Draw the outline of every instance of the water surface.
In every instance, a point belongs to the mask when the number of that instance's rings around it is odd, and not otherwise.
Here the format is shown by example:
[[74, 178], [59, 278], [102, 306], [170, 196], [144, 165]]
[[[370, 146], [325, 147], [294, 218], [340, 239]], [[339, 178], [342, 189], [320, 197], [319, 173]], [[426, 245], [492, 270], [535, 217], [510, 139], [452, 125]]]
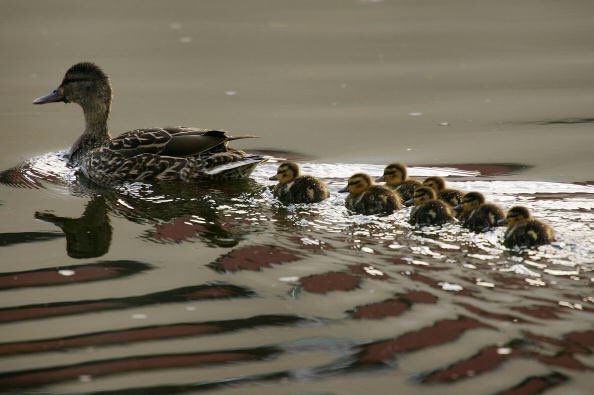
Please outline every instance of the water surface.
[[[591, 393], [594, 339], [593, 312], [594, 213], [592, 109], [594, 105], [593, 4], [588, 1], [344, 1], [285, 1], [77, 2], [65, 0], [48, 3], [0, 2], [1, 93], [0, 205], [0, 388], [7, 393], [161, 394], [169, 393], [354, 394], [366, 393], [515, 394], [587, 394]], [[250, 181], [219, 185], [129, 183], [103, 190], [76, 176], [60, 156], [82, 130], [81, 110], [71, 105], [31, 106], [32, 99], [55, 88], [67, 68], [82, 59], [99, 63], [111, 77], [116, 92], [110, 125], [113, 135], [139, 127], [185, 125], [227, 129], [240, 134], [258, 134], [261, 139], [233, 142], [239, 148], [297, 159], [306, 172], [325, 178], [333, 194], [328, 201], [311, 207], [281, 206], [266, 189], [277, 164], [273, 161], [258, 168]], [[377, 176], [388, 161], [405, 161], [416, 178], [442, 174], [454, 188], [480, 191], [504, 208], [523, 203], [557, 231], [557, 242], [531, 251], [509, 251], [501, 245], [502, 229], [476, 236], [456, 225], [418, 230], [407, 225], [408, 209], [383, 218], [348, 215], [338, 191], [349, 175], [361, 170]]]

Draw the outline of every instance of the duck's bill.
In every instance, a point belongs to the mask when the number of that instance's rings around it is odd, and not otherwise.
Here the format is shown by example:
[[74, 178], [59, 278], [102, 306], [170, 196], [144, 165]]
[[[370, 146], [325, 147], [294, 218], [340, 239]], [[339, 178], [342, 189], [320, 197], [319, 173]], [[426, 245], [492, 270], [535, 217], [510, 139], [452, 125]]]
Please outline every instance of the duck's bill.
[[504, 219], [499, 219], [496, 223], [497, 226], [503, 226], [508, 224], [508, 223], [507, 219], [503, 218]]
[[340, 193], [344, 193], [348, 192], [347, 187], [345, 187], [339, 190], [337, 191]]
[[412, 206], [414, 204], [414, 200], [412, 199], [408, 199], [410, 200], [406, 200], [404, 203], [404, 205], [408, 207], [408, 206]]
[[384, 176], [379, 176], [381, 177], [376, 178], [375, 182], [384, 182], [385, 180]]
[[278, 178], [275, 174], [273, 177], [272, 175], [269, 179], [269, 180], [276, 181], [278, 180]]
[[462, 210], [462, 206], [461, 205], [457, 205], [452, 208], [456, 211], [460, 211]]
[[56, 90], [54, 90], [54, 91], [47, 95], [36, 98], [33, 102], [33, 104], [43, 104], [55, 102], [60, 102], [64, 101], [64, 96], [61, 94]]

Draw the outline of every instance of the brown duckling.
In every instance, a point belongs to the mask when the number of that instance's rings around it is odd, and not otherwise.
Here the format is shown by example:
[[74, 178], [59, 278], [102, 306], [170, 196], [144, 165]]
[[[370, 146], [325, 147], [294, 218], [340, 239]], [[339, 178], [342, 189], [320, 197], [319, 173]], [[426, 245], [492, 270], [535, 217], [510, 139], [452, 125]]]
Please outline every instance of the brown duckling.
[[459, 205], [464, 194], [463, 192], [455, 189], [446, 188], [446, 183], [444, 178], [437, 176], [433, 176], [425, 179], [422, 184], [429, 187], [433, 189], [437, 194], [438, 199], [443, 201], [452, 207]]
[[463, 226], [474, 232], [484, 232], [501, 225], [501, 222], [504, 218], [504, 214], [501, 208], [494, 204], [488, 203], [485, 202], [485, 198], [480, 192], [470, 192], [465, 194], [460, 204], [454, 208], [460, 212], [459, 219], [463, 222]]
[[68, 155], [69, 164], [80, 168], [83, 174], [96, 183], [108, 185], [126, 180], [176, 180], [189, 181], [241, 179], [248, 177], [257, 165], [267, 159], [258, 155], [249, 155], [242, 151], [228, 147], [228, 143], [232, 140], [254, 136], [232, 137], [222, 131], [201, 129], [186, 127], [173, 127], [137, 129], [112, 138], [108, 131], [108, 119], [111, 107], [112, 91], [110, 78], [94, 63], [83, 62], [69, 68], [58, 88], [49, 94], [35, 99], [34, 104], [43, 104], [56, 102], [75, 103], [82, 107], [86, 125], [83, 133], [72, 146]]
[[440, 200], [436, 200], [436, 192], [431, 188], [423, 186], [416, 188], [413, 197], [414, 207], [411, 212], [409, 222], [410, 224], [419, 226], [434, 225], [441, 225], [455, 221], [451, 208], [446, 204]]
[[300, 168], [298, 164], [290, 161], [285, 161], [280, 164], [277, 170], [277, 174], [269, 179], [279, 181], [272, 189], [273, 194], [283, 203], [287, 204], [298, 203], [315, 203], [323, 201], [329, 197], [329, 191], [325, 183], [315, 177], [308, 175], [300, 175]]
[[555, 240], [554, 232], [550, 226], [532, 217], [529, 211], [526, 207], [516, 206], [508, 210], [505, 220], [501, 222], [506, 223], [508, 227], [504, 236], [504, 245], [508, 248], [519, 247], [524, 248], [528, 248], [541, 245], [548, 244]]
[[392, 163], [385, 168], [382, 176], [376, 179], [376, 182], [385, 182], [387, 187], [391, 188], [398, 192], [404, 202], [410, 201], [413, 197], [414, 190], [422, 184], [415, 180], [407, 178], [407, 167], [400, 163]]
[[370, 176], [363, 173], [357, 173], [349, 178], [347, 186], [338, 192], [350, 192], [345, 201], [346, 208], [358, 214], [371, 215], [377, 214], [380, 215], [389, 215], [402, 208], [402, 204], [400, 196], [393, 189], [378, 185], [374, 185]]

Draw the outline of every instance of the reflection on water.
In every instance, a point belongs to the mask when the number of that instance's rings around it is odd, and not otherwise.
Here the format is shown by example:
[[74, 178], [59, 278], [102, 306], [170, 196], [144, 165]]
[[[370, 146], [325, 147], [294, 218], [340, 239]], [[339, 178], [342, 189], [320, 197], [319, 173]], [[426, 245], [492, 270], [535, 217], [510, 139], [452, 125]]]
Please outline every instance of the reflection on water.
[[[410, 207], [382, 218], [350, 215], [344, 207], [344, 197], [336, 193], [347, 177], [358, 170], [379, 176], [382, 165], [302, 164], [303, 171], [325, 179], [333, 193], [327, 201], [313, 206], [282, 206], [271, 197], [268, 178], [276, 169], [275, 162], [259, 166], [252, 181], [220, 185], [129, 183], [107, 192], [78, 183], [59, 155], [47, 155], [2, 173], [2, 183], [15, 187], [37, 188], [30, 193], [45, 194], [48, 188], [87, 199], [81, 217], [63, 217], [36, 206], [36, 218], [59, 227], [66, 237], [66, 253], [59, 233], [36, 230], [1, 234], [0, 249], [41, 246], [51, 253], [44, 267], [0, 272], [0, 290], [6, 297], [0, 312], [0, 323], [6, 328], [0, 354], [8, 362], [0, 376], [0, 387], [15, 390], [127, 394], [179, 393], [242, 386], [306, 385], [310, 391], [339, 377], [380, 380], [390, 378], [413, 390], [419, 386], [454, 392], [531, 393], [584, 380], [591, 372], [586, 358], [594, 351], [592, 276], [594, 249], [594, 187], [573, 184], [503, 181], [483, 176], [489, 167], [479, 165], [457, 168], [411, 168], [411, 176], [445, 175], [453, 188], [479, 191], [502, 206], [525, 205], [556, 228], [557, 242], [529, 251], [507, 250], [501, 244], [503, 229], [475, 235], [452, 223], [441, 227], [413, 228], [407, 223]], [[131, 251], [142, 260], [121, 259], [129, 245], [143, 250]], [[517, 166], [491, 168], [494, 174], [519, 170]], [[111, 297], [101, 291], [112, 288], [117, 292]], [[43, 333], [31, 329], [46, 325]], [[80, 283], [90, 290], [81, 294]], [[514, 378], [501, 381], [502, 373]]]
[[88, 203], [81, 217], [77, 218], [60, 217], [48, 212], [35, 212], [35, 218], [51, 223], [59, 227], [64, 233], [66, 237], [66, 248], [68, 256], [81, 259], [98, 257], [104, 255], [109, 250], [112, 234], [112, 230], [107, 213], [107, 208], [104, 196], [99, 195], [92, 198]]

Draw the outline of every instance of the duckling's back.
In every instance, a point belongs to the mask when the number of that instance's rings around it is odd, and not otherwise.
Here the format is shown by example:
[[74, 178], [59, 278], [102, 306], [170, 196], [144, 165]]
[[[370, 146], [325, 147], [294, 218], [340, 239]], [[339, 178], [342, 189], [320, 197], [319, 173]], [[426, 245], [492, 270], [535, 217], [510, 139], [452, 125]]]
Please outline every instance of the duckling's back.
[[329, 197], [329, 190], [324, 182], [312, 176], [306, 175], [295, 178], [295, 180], [288, 184], [275, 186], [273, 193], [280, 201], [286, 204], [307, 203], [315, 203], [323, 201]]
[[441, 201], [435, 200], [431, 200], [421, 205], [413, 208], [410, 215], [409, 223], [419, 226], [432, 225], [442, 225], [446, 223], [453, 222], [454, 218], [451, 210], [448, 205]]
[[519, 247], [526, 248], [548, 244], [555, 240], [554, 232], [551, 227], [537, 220], [532, 219], [530, 220], [524, 221], [508, 229], [505, 234], [504, 239], [504, 245], [508, 248]]
[[438, 196], [439, 200], [441, 200], [447, 204], [452, 207], [454, 207], [460, 204], [463, 196], [464, 196], [463, 192], [453, 189], [444, 189], [443, 191], [439, 192]]
[[401, 197], [403, 201], [407, 201], [413, 198], [413, 195], [416, 188], [423, 185], [421, 183], [415, 180], [409, 179], [395, 185], [390, 185], [389, 187], [395, 190]]
[[389, 215], [402, 208], [402, 202], [400, 197], [393, 189], [378, 185], [373, 185], [366, 190], [362, 195], [356, 198], [347, 197], [347, 208], [359, 214], [370, 215]]
[[487, 231], [499, 225], [505, 216], [501, 208], [491, 203], [486, 203], [481, 205], [469, 214], [464, 220], [463, 226], [474, 232], [482, 232]]

